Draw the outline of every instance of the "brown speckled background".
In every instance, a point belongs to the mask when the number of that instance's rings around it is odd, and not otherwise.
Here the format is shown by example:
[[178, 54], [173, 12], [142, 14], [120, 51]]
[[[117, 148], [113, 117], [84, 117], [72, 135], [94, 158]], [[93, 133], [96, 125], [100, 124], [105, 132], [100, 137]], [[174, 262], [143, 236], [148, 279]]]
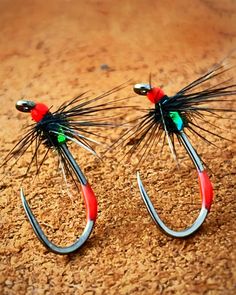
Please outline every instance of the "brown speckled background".
[[[218, 1], [211, 0], [179, 1], [168, 0], [154, 1], [98, 1], [94, 0], [80, 1], [0, 0], [0, 115], [1, 161], [22, 132], [22, 127], [31, 120], [24, 114], [17, 113], [14, 107], [15, 101], [23, 97], [40, 100], [50, 105], [59, 106], [63, 101], [89, 89], [92, 96], [132, 79], [136, 82], [146, 81], [151, 71], [154, 82], [165, 86], [166, 92], [172, 93], [223, 58], [236, 46], [236, 2], [232, 0]], [[85, 247], [75, 254], [61, 257], [48, 252], [35, 237], [25, 215], [20, 201], [19, 192], [23, 173], [30, 156], [26, 155], [18, 167], [14, 168], [11, 173], [1, 170], [0, 202], [0, 294], [154, 294], [236, 294], [235, 179], [235, 145], [226, 141], [217, 141], [218, 149], [195, 140], [195, 147], [214, 172], [211, 176], [215, 189], [215, 198], [212, 210], [201, 230], [193, 237], [183, 240], [172, 239], [159, 231], [147, 213], [139, 194], [132, 163], [121, 161], [111, 155], [101, 162], [78, 150], [78, 160], [95, 190], [99, 203], [99, 213], [96, 227]], [[178, 228], [190, 224], [197, 215], [200, 204], [195, 172], [180, 148], [181, 170], [176, 168], [166, 147], [161, 156], [158, 150], [147, 158], [140, 170], [144, 184], [162, 217], [170, 226]], [[84, 223], [83, 207], [77, 197], [62, 195], [50, 158], [38, 181], [25, 180], [24, 187], [33, 210], [49, 237], [62, 246], [71, 243], [82, 230]], [[234, 120], [221, 120], [221, 127], [232, 132], [221, 132], [233, 140]], [[134, 94], [130, 86], [118, 93], [120, 97]], [[107, 136], [118, 137], [121, 130], [103, 131]], [[129, 101], [148, 106], [140, 97]], [[102, 64], [109, 65], [109, 71], [100, 69]]]

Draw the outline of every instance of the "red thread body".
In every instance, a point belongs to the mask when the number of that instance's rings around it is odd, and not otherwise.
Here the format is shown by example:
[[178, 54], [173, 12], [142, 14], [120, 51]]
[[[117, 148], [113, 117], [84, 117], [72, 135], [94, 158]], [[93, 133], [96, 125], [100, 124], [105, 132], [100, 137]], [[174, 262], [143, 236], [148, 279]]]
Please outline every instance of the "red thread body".
[[204, 172], [198, 172], [198, 175], [200, 187], [201, 197], [204, 205], [207, 210], [211, 210], [210, 209], [212, 203], [213, 197], [213, 189], [212, 184], [206, 172], [207, 171], [202, 171]]
[[95, 221], [97, 217], [97, 210], [98, 212], [97, 205], [97, 200], [95, 195], [89, 183], [85, 184], [87, 185], [83, 185], [81, 186], [83, 195], [85, 202], [87, 219]]

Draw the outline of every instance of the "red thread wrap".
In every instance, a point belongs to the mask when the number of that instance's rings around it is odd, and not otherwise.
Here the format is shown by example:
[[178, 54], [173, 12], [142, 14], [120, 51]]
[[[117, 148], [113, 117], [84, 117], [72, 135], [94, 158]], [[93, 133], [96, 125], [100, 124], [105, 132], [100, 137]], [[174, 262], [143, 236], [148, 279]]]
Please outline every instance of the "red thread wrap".
[[213, 197], [213, 189], [212, 184], [206, 172], [207, 171], [202, 171], [204, 172], [198, 172], [199, 186], [200, 184], [200, 191], [203, 204], [207, 210], [211, 210], [210, 209], [212, 203]]
[[97, 204], [97, 200], [95, 195], [89, 183], [85, 184], [87, 185], [83, 185], [81, 186], [84, 199], [85, 200], [86, 212], [87, 219], [95, 221], [97, 217], [97, 210], [98, 212]]
[[152, 88], [149, 92], [148, 90], [147, 96], [150, 101], [155, 104], [159, 102], [165, 95], [162, 89], [157, 87]]

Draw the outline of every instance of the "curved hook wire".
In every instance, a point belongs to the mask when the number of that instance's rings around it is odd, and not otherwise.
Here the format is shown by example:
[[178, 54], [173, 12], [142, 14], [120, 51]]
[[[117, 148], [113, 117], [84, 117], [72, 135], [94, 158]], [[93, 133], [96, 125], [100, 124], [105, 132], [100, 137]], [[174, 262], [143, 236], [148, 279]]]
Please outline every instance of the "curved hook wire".
[[42, 244], [48, 249], [52, 252], [59, 254], [68, 254], [72, 253], [76, 251], [83, 246], [89, 237], [94, 227], [97, 215], [97, 201], [94, 193], [92, 189], [86, 179], [80, 168], [71, 154], [66, 144], [60, 144], [61, 151], [68, 162], [74, 171], [77, 177], [81, 184], [81, 187], [85, 203], [86, 209], [87, 222], [84, 230], [81, 236], [76, 242], [69, 246], [65, 247], [61, 247], [54, 244], [50, 241], [48, 239], [44, 233], [31, 210], [23, 192], [22, 187], [20, 193], [22, 202], [25, 212], [34, 231], [36, 235]]
[[187, 135], [181, 130], [178, 135], [183, 145], [197, 169], [202, 202], [202, 206], [198, 216], [194, 223], [186, 229], [180, 231], [176, 231], [171, 229], [161, 220], [143, 186], [139, 173], [137, 173], [137, 179], [140, 192], [143, 200], [147, 208], [147, 209], [155, 223], [159, 226], [162, 231], [169, 235], [173, 237], [179, 238], [183, 238], [191, 235], [195, 233], [201, 226], [205, 220], [210, 210], [211, 205], [213, 198], [213, 190], [211, 182], [202, 164], [201, 160], [188, 139]]

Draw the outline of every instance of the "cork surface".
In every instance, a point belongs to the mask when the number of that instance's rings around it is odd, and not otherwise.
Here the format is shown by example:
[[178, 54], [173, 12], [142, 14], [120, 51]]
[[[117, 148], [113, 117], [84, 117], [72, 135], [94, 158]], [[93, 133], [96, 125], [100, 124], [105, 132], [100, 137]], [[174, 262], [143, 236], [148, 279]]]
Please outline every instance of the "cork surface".
[[[236, 3], [230, 0], [218, 1], [209, 0], [181, 1], [124, 1], [78, 1], [74, 0], [42, 1], [0, 0], [0, 7], [0, 129], [1, 143], [0, 150], [1, 162], [23, 132], [23, 127], [31, 122], [29, 117], [16, 111], [14, 105], [17, 100], [22, 98], [41, 101], [55, 108], [65, 101], [85, 91], [89, 91], [89, 95], [97, 95], [131, 79], [135, 82], [146, 82], [151, 71], [154, 83], [164, 87], [166, 92], [172, 94], [227, 55], [236, 45]], [[103, 162], [73, 146], [72, 150], [96, 193], [99, 205], [98, 217], [95, 229], [85, 246], [74, 255], [59, 256], [49, 252], [42, 246], [33, 233], [22, 207], [19, 194], [23, 174], [30, 159], [30, 152], [10, 172], [1, 168], [0, 201], [0, 294], [186, 294], [236, 294], [236, 262], [235, 231], [236, 227], [235, 178], [235, 144], [228, 141], [216, 140], [217, 148], [195, 139], [194, 146], [214, 173], [210, 172], [215, 191], [215, 197], [211, 212], [200, 231], [195, 236], [181, 240], [167, 237], [155, 226], [141, 200], [137, 185], [134, 167], [138, 160], [134, 157], [131, 161], [120, 161], [116, 153], [106, 156]], [[182, 228], [192, 223], [197, 216], [200, 205], [196, 174], [182, 149], [178, 146], [180, 158], [180, 170], [175, 166], [167, 147], [160, 154], [160, 146], [148, 157], [139, 169], [145, 186], [162, 218], [173, 228]], [[35, 214], [50, 239], [62, 246], [72, 243], [82, 231], [85, 223], [85, 213], [80, 197], [73, 193], [68, 197], [62, 186], [53, 161], [50, 157], [42, 169], [40, 177], [35, 180], [32, 173], [24, 182], [26, 195]], [[213, 124], [220, 124], [222, 135], [234, 140], [235, 120], [212, 120]], [[148, 107], [149, 103], [133, 95], [131, 85], [118, 93], [119, 97], [133, 96], [126, 103]], [[104, 130], [104, 135], [113, 139], [120, 136], [122, 130], [116, 129]], [[135, 113], [126, 111], [123, 120], [129, 120]], [[235, 68], [231, 72], [235, 77]], [[232, 102], [229, 107], [236, 107]]]

